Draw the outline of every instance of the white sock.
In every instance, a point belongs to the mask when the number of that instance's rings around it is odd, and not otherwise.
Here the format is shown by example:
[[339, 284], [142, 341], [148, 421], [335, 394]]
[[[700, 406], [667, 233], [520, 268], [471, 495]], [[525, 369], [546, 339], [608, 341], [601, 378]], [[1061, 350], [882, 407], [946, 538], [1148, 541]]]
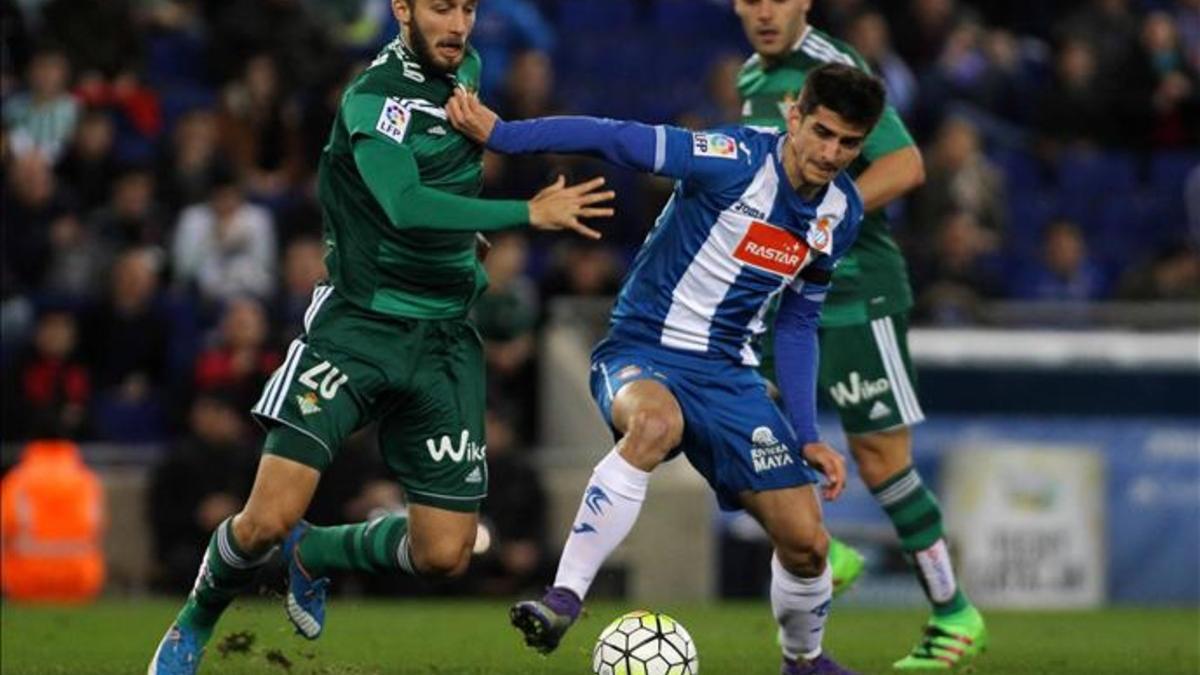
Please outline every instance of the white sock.
[[780, 626], [780, 640], [784, 656], [793, 660], [799, 659], [810, 660], [820, 655], [823, 634], [832, 596], [832, 575], [828, 564], [820, 576], [812, 578], [799, 577], [786, 570], [776, 556], [772, 556], [771, 602], [774, 614]]
[[582, 599], [588, 591], [602, 563], [627, 536], [636, 521], [647, 490], [650, 474], [631, 465], [614, 448], [594, 469], [560, 560], [554, 586], [569, 588]]

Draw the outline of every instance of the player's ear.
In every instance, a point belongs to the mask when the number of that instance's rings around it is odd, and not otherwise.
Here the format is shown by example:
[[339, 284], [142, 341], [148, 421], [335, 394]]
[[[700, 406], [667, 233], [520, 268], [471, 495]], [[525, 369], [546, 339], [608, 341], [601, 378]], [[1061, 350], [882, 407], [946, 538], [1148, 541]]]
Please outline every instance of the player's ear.
[[799, 133], [801, 129], [803, 118], [798, 104], [793, 104], [788, 107], [787, 120], [788, 133], [795, 135]]
[[391, 6], [394, 17], [402, 24], [407, 25], [412, 20], [412, 7], [410, 3], [414, 0], [391, 0]]

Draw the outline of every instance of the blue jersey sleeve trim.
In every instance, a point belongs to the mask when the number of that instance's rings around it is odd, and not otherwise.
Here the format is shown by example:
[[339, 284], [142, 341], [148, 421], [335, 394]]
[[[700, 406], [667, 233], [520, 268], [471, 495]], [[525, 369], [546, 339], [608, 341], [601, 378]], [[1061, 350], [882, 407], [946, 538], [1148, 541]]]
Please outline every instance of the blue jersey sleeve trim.
[[666, 129], [662, 126], [657, 126], [655, 130], [656, 141], [655, 146], [655, 150], [654, 171], [656, 174], [661, 172], [666, 162], [666, 146], [667, 140]]

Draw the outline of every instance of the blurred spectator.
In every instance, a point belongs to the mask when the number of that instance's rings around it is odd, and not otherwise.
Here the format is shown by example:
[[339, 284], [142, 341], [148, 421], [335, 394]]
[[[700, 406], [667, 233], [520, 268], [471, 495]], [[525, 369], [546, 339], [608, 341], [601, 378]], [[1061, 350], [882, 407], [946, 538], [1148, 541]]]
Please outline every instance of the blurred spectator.
[[51, 310], [43, 313], [38, 319], [32, 345], [9, 372], [16, 381], [9, 384], [14, 395], [4, 395], [5, 408], [4, 435], [5, 440], [20, 440], [32, 438], [79, 438], [84, 435], [91, 385], [88, 369], [77, 357], [78, 339], [76, 320], [70, 312]]
[[209, 201], [186, 208], [180, 215], [172, 247], [172, 258], [176, 282], [184, 287], [195, 288], [203, 301], [219, 303], [244, 294], [266, 299], [274, 292], [276, 243], [272, 217], [269, 211], [246, 201], [241, 188], [233, 175], [226, 173], [215, 177]]
[[1200, 299], [1200, 252], [1195, 245], [1184, 244], [1165, 247], [1149, 260], [1129, 270], [1122, 278], [1118, 288], [1117, 298], [1130, 300], [1165, 300], [1194, 302]]
[[1052, 222], [1046, 227], [1043, 237], [1042, 260], [1031, 264], [1014, 278], [1013, 297], [1028, 300], [1067, 301], [1084, 301], [1100, 299], [1106, 291], [1106, 280], [1100, 268], [1089, 256], [1086, 243], [1079, 227], [1073, 222], [1061, 219]]
[[884, 82], [887, 93], [887, 101], [905, 118], [910, 118], [916, 105], [917, 83], [913, 72], [893, 49], [889, 29], [885, 19], [877, 10], [860, 11], [850, 19], [846, 32], [847, 40], [867, 62], [871, 68]]
[[215, 179], [231, 172], [221, 161], [217, 115], [208, 109], [194, 109], [182, 116], [178, 122], [171, 137], [171, 144], [159, 155], [158, 184], [161, 199], [165, 206], [173, 212], [206, 199], [213, 185]]
[[488, 447], [487, 457], [489, 481], [489, 493], [481, 507], [481, 518], [494, 533], [495, 543], [487, 556], [473, 566], [473, 578], [477, 579], [482, 592], [494, 595], [511, 595], [526, 589], [544, 577], [548, 561], [546, 542], [546, 519], [547, 499], [541, 476], [518, 446], [511, 420], [496, 408], [489, 408], [486, 416]]
[[49, 42], [63, 46], [73, 65], [83, 74], [94, 72], [105, 77], [114, 76], [121, 70], [137, 63], [141, 58], [142, 37], [131, 11], [132, 0], [49, 0], [41, 11], [43, 38]]
[[45, 269], [40, 290], [65, 301], [77, 302], [91, 299], [96, 294], [111, 259], [111, 249], [91, 230], [82, 224], [76, 214], [67, 212], [63, 214], [50, 223], [48, 230], [49, 247], [46, 259], [41, 261]]
[[149, 169], [137, 166], [128, 166], [118, 173], [115, 180], [109, 204], [94, 215], [91, 220], [92, 228], [102, 240], [114, 248], [119, 249], [135, 246], [149, 246], [164, 248], [166, 244], [166, 216], [155, 201], [155, 176]]
[[919, 320], [939, 325], [967, 325], [979, 322], [981, 303], [1000, 296], [1004, 290], [995, 259], [991, 254], [996, 248], [997, 240], [994, 234], [981, 227], [972, 214], [960, 211], [946, 215], [936, 230], [933, 239], [910, 257], [916, 300], [914, 315]]
[[279, 198], [290, 188], [302, 163], [299, 157], [299, 113], [281, 89], [276, 61], [268, 54], [260, 52], [247, 61], [240, 78], [225, 89], [219, 122], [220, 136], [223, 146], [238, 172], [245, 180], [250, 194], [266, 199]]
[[154, 554], [158, 567], [156, 590], [175, 592], [189, 588], [194, 580], [196, 560], [201, 559], [211, 532], [221, 521], [239, 511], [249, 492], [259, 454], [248, 433], [244, 413], [231, 398], [219, 391], [200, 393], [191, 407], [187, 433], [172, 445], [162, 462], [151, 474], [146, 512], [154, 536]]
[[518, 232], [503, 232], [494, 236], [485, 263], [489, 279], [489, 287], [473, 308], [476, 326], [484, 340], [489, 397], [501, 397], [512, 402], [518, 417], [512, 421], [523, 432], [532, 429], [533, 417], [535, 372], [533, 367], [536, 348], [535, 326], [538, 313], [536, 285], [524, 274], [528, 257], [528, 245], [524, 235]]
[[46, 160], [37, 152], [16, 158], [7, 165], [8, 186], [3, 195], [3, 237], [4, 273], [16, 287], [31, 291], [40, 289], [46, 273], [45, 262], [49, 256], [51, 247], [50, 224], [63, 216], [73, 213], [71, 202], [65, 192], [61, 190]]
[[325, 251], [323, 242], [319, 239], [308, 237], [298, 237], [288, 244], [284, 254], [282, 284], [272, 304], [275, 313], [273, 322], [277, 328], [275, 343], [284, 344], [304, 331], [304, 316], [312, 300], [313, 290], [317, 283], [328, 278], [324, 261]]
[[107, 201], [117, 167], [114, 151], [114, 127], [110, 116], [105, 110], [89, 109], [84, 114], [78, 125], [72, 142], [55, 169], [60, 180], [71, 186], [77, 199], [81, 213], [86, 214]]
[[1095, 57], [1097, 70], [1106, 75], [1114, 75], [1121, 72], [1127, 65], [1134, 48], [1138, 21], [1129, 8], [1129, 0], [1090, 0], [1085, 6], [1066, 18], [1060, 30], [1063, 35], [1084, 40], [1090, 45]]
[[[500, 93], [498, 109], [505, 118], [515, 120], [561, 114], [564, 108], [553, 98], [554, 88], [553, 62], [542, 52], [527, 51], [515, 58], [504, 81], [505, 89]], [[562, 156], [533, 154], [521, 155], [502, 155], [486, 152], [484, 162], [484, 178], [488, 196], [523, 199], [550, 183], [559, 174], [567, 174], [572, 160]]]
[[553, 250], [551, 264], [542, 285], [543, 298], [563, 295], [588, 296], [614, 296], [619, 289], [622, 273], [620, 261], [611, 249], [603, 244], [587, 241], [563, 242]]
[[913, 194], [910, 214], [909, 231], [913, 246], [922, 246], [926, 237], [939, 227], [948, 216], [955, 213], [966, 213], [980, 226], [993, 236], [1004, 233], [1007, 204], [1003, 174], [983, 155], [978, 129], [964, 117], [951, 117], [944, 122], [928, 155], [927, 181]]
[[116, 128], [116, 146], [115, 153], [118, 160], [129, 162], [145, 162], [153, 159], [154, 145], [165, 127], [158, 93], [144, 84], [135, 70], [126, 68], [121, 70], [111, 80], [94, 73], [81, 77], [75, 94], [88, 107], [108, 109], [113, 116]]
[[1124, 97], [1124, 117], [1136, 125], [1131, 131], [1136, 132], [1144, 128], [1150, 145], [1158, 147], [1189, 147], [1200, 143], [1200, 80], [1185, 58], [1178, 32], [1169, 13], [1157, 11], [1147, 15], [1142, 25], [1139, 48], [1125, 74], [1126, 90], [1145, 94]]
[[554, 73], [552, 61], [547, 54], [537, 51], [525, 51], [513, 58], [511, 67], [506, 75], [501, 108], [504, 117], [511, 120], [531, 119], [555, 114], [558, 107], [553, 100]]
[[166, 381], [171, 319], [159, 294], [159, 255], [148, 248], [130, 249], [118, 257], [113, 267], [108, 296], [87, 313], [83, 322], [83, 346], [86, 362], [91, 368], [99, 405], [96, 414], [97, 433], [105, 438], [144, 440], [158, 437], [163, 431], [165, 409], [159, 394]]
[[737, 77], [746, 59], [736, 54], [727, 54], [717, 58], [710, 67], [706, 79], [706, 86], [707, 97], [700, 106], [680, 116], [679, 122], [680, 126], [695, 130], [709, 129], [732, 124], [738, 124], [741, 119], [742, 102], [737, 89]]
[[1193, 71], [1200, 72], [1200, 0], [1177, 0], [1174, 4], [1175, 15], [1174, 20], [1180, 34], [1182, 44], [1188, 64]]
[[1063, 145], [1095, 145], [1113, 139], [1111, 117], [1107, 108], [1108, 101], [1101, 87], [1093, 49], [1085, 40], [1069, 38], [1059, 46], [1055, 62], [1055, 76], [1039, 96], [1037, 127], [1042, 142], [1053, 152]]
[[253, 406], [269, 377], [282, 361], [279, 353], [268, 344], [269, 328], [264, 308], [260, 302], [251, 298], [236, 298], [227, 304], [214, 343], [199, 355], [194, 366], [195, 391], [224, 390], [239, 410], [247, 410]]
[[70, 65], [65, 54], [57, 49], [44, 49], [33, 56], [28, 71], [28, 90], [11, 96], [4, 102], [3, 111], [4, 124], [9, 130], [12, 153], [19, 155], [37, 151], [52, 164], [61, 156], [74, 133], [79, 115], [79, 105], [68, 91], [71, 76]]
[[901, 20], [906, 29], [896, 34], [897, 49], [909, 65], [918, 70], [922, 70], [940, 57], [944, 46], [950, 34], [962, 18], [962, 13], [955, 0], [910, 0], [907, 14]]
[[512, 55], [519, 52], [537, 51], [545, 55], [553, 52], [555, 44], [554, 30], [545, 20], [536, 5], [528, 0], [490, 0], [480, 3], [476, 22], [471, 38], [471, 43], [480, 54], [483, 65], [481, 81], [481, 92], [486, 96], [497, 89], [509, 72]]
[[203, 4], [208, 24], [212, 30], [209, 58], [220, 81], [229, 81], [242, 75], [246, 63], [256, 54], [269, 53], [277, 63], [287, 64], [285, 90], [300, 89], [322, 80], [336, 63], [325, 26], [320, 25], [301, 0], [259, 0], [252, 2], [237, 0], [214, 0]]

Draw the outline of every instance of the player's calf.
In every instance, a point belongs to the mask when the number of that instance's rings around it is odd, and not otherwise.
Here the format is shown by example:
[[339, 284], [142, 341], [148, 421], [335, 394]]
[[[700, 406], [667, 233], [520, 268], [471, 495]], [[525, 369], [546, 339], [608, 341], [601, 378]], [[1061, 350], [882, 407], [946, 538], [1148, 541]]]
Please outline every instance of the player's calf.
[[443, 539], [424, 546], [414, 546], [412, 553], [414, 569], [420, 576], [436, 578], [453, 578], [461, 576], [465, 573], [468, 567], [472, 553], [472, 542], [452, 541]]

